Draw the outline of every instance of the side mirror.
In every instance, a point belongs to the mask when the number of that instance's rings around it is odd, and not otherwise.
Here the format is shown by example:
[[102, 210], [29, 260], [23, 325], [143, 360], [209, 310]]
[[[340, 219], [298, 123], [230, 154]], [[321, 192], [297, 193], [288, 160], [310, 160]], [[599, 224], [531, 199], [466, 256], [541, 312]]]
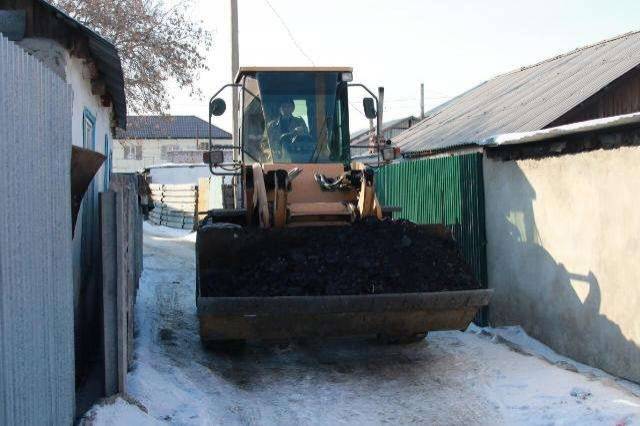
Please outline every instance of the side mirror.
[[216, 116], [220, 116], [223, 115], [226, 110], [226, 104], [224, 100], [220, 98], [217, 98], [212, 101], [211, 102], [209, 106], [209, 111], [210, 115]]
[[366, 118], [371, 119], [373, 119], [377, 117], [377, 113], [375, 108], [374, 99], [370, 97], [368, 97], [363, 99], [363, 105]]

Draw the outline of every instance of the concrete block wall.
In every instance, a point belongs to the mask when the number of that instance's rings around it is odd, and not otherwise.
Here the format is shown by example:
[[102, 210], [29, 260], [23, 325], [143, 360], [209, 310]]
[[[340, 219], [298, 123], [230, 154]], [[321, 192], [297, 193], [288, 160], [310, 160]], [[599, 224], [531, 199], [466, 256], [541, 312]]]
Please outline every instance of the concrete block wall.
[[547, 344], [560, 353], [630, 380], [640, 382], [640, 218], [640, 147], [609, 149], [537, 160], [501, 161], [484, 158], [484, 176], [489, 287], [496, 291], [490, 309], [490, 320], [493, 325], [521, 324], [529, 334]]

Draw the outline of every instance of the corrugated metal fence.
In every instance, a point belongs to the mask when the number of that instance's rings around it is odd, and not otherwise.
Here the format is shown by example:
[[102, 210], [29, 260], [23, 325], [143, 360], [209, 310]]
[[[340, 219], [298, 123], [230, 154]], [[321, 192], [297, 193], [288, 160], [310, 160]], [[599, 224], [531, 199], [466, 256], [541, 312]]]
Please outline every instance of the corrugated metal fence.
[[[443, 224], [450, 228], [465, 258], [483, 287], [487, 287], [486, 256], [486, 241], [484, 211], [484, 195], [482, 169], [482, 157], [479, 153], [459, 156], [410, 161], [386, 166], [379, 169], [376, 183], [378, 196], [382, 205], [402, 207], [402, 211], [394, 213], [394, 217], [406, 219], [422, 224]], [[485, 314], [475, 320], [485, 323]]]
[[0, 177], [0, 333], [0, 424], [71, 424], [74, 417], [74, 316], [71, 246], [70, 179], [72, 93], [70, 86], [19, 47], [0, 36]]

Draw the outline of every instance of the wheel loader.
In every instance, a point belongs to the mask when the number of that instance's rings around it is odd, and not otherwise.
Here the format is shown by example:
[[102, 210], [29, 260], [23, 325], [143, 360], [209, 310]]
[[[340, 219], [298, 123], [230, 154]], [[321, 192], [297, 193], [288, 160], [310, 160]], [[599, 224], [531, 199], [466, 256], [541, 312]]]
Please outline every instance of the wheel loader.
[[[396, 246], [388, 231], [383, 240], [370, 242], [379, 227], [389, 226], [389, 209], [381, 206], [375, 192], [375, 170], [398, 154], [380, 135], [383, 90], [379, 89], [378, 96], [363, 85], [352, 82], [352, 69], [345, 67], [282, 68], [252, 67], [240, 69], [233, 83], [223, 86], [209, 101], [209, 120], [224, 113], [227, 105], [218, 95], [229, 87], [238, 98], [238, 132], [233, 147], [218, 147], [211, 142], [203, 160], [209, 163], [211, 173], [233, 179], [236, 196], [233, 208], [208, 211], [198, 225], [196, 243], [197, 280], [196, 298], [202, 343], [255, 340], [283, 340], [314, 337], [377, 336], [389, 341], [409, 341], [424, 337], [428, 331], [466, 328], [480, 307], [488, 304], [492, 291], [478, 288], [449, 291], [393, 292], [393, 277], [399, 277], [413, 262], [424, 262], [405, 250], [406, 266], [390, 265], [384, 247], [405, 247], [406, 235]], [[371, 165], [351, 161], [348, 89], [364, 91], [363, 110], [367, 118], [378, 123], [370, 148], [376, 154]], [[445, 228], [436, 226], [420, 226], [421, 235], [452, 240]], [[341, 281], [355, 267], [365, 275], [356, 277], [362, 292]], [[348, 261], [350, 251], [378, 253], [377, 258], [359, 258], [360, 266]], [[321, 287], [320, 291], [304, 291], [307, 281]], [[358, 241], [366, 234], [367, 242]], [[384, 274], [393, 269], [395, 275]]]

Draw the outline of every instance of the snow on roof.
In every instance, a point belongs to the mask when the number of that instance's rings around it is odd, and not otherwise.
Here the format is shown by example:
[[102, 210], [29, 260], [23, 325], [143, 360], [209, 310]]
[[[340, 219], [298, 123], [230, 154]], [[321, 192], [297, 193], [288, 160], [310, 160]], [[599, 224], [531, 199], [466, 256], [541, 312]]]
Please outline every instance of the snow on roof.
[[509, 133], [493, 136], [478, 142], [477, 144], [483, 146], [498, 146], [529, 143], [542, 141], [563, 136], [584, 133], [612, 128], [632, 124], [640, 123], [640, 113], [633, 113], [624, 115], [591, 120], [531, 132]]
[[427, 118], [394, 138], [393, 142], [406, 154], [415, 154], [471, 144], [498, 134], [528, 132], [540, 130], [591, 97], [603, 88], [640, 64], [640, 32], [633, 32], [578, 49], [533, 65], [515, 70], [498, 76], [477, 86], [429, 112]]

